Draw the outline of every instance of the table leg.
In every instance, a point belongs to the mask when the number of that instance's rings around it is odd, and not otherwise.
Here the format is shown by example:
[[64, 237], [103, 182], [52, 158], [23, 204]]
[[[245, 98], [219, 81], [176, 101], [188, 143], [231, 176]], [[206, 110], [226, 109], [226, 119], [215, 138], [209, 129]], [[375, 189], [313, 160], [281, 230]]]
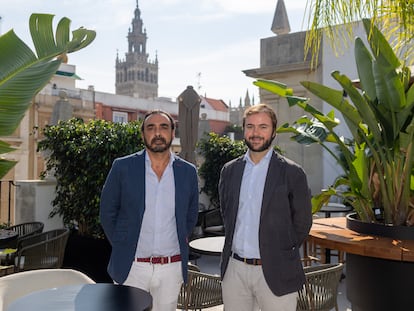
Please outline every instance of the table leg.
[[331, 249], [327, 248], [325, 250], [325, 263], [331, 263]]

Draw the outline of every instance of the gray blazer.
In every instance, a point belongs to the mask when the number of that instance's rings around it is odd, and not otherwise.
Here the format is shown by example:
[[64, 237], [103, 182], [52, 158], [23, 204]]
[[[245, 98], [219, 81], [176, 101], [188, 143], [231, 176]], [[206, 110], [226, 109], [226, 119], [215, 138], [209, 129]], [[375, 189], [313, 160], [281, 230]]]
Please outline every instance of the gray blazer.
[[[120, 158], [115, 160], [105, 182], [101, 195], [100, 218], [103, 229], [112, 247], [112, 251], [107, 271], [114, 281], [121, 284], [126, 280], [134, 259], [145, 208], [145, 150], [140, 152]], [[195, 166], [176, 156], [173, 166], [175, 185], [175, 210], [177, 231], [182, 261], [182, 272], [184, 281], [187, 281], [187, 268], [189, 252], [188, 247], [189, 238], [196, 223], [198, 215], [199, 194], [198, 189], [198, 179]]]
[[[266, 282], [273, 293], [278, 296], [284, 295], [299, 290], [302, 286], [305, 280], [300, 254], [300, 246], [307, 236], [312, 225], [311, 196], [305, 173], [301, 167], [292, 161], [274, 152], [270, 161], [265, 183], [260, 219], [259, 238], [259, 245], [263, 271]], [[221, 271], [221, 277], [223, 278], [227, 268], [231, 252], [239, 203], [239, 196], [242, 178], [246, 162], [242, 156], [225, 164], [221, 172], [219, 185], [220, 205], [223, 217], [225, 229], [225, 242], [222, 254]]]

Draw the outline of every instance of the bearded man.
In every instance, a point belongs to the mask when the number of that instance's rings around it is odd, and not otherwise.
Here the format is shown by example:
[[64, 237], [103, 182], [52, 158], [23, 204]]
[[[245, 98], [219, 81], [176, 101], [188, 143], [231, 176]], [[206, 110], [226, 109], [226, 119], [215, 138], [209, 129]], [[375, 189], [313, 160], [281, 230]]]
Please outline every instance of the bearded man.
[[246, 108], [243, 119], [244, 139], [248, 149], [245, 155], [225, 164], [221, 172], [219, 184], [220, 205], [223, 217], [225, 230], [225, 241], [222, 254], [221, 269], [224, 309], [228, 311], [296, 311], [297, 292], [306, 281], [301, 261], [300, 246], [307, 237], [312, 224], [311, 196], [305, 172], [298, 164], [279, 154], [272, 147], [272, 142], [276, 136], [277, 120], [275, 112], [265, 103]]
[[108, 273], [116, 283], [137, 287], [146, 290], [153, 296], [153, 311], [175, 311], [179, 292], [183, 281], [187, 281], [187, 268], [189, 253], [188, 244], [189, 238], [197, 221], [199, 197], [197, 172], [195, 166], [172, 153], [170, 148], [175, 132], [174, 120], [166, 111], [154, 110], [145, 115], [141, 129], [145, 145], [145, 149], [133, 154], [115, 159], [102, 190], [100, 210], [100, 220], [105, 233], [113, 249], [108, 266]]

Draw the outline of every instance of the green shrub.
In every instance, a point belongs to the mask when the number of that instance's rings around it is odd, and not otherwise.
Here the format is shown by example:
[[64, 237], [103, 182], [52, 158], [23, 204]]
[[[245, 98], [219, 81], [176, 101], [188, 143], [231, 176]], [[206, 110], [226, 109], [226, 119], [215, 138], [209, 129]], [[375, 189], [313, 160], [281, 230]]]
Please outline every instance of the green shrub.
[[63, 217], [64, 224], [72, 228], [77, 228], [80, 234], [94, 236], [102, 236], [102, 231], [99, 220], [100, 193], [114, 158], [135, 152], [143, 148], [143, 143], [140, 128], [141, 123], [137, 121], [125, 124], [96, 120], [86, 123], [82, 120], [73, 118], [67, 121], [60, 121], [57, 125], [49, 126], [43, 129], [44, 139], [38, 143], [38, 151], [44, 151], [46, 155], [46, 170], [43, 175], [48, 171], [55, 176], [57, 182], [56, 196], [52, 203], [54, 207], [50, 214], [51, 217], [57, 214]]
[[231, 141], [230, 137], [224, 136], [221, 137], [214, 133], [209, 133], [206, 137], [201, 139], [198, 144], [198, 147], [205, 160], [199, 169], [199, 176], [204, 179], [204, 186], [202, 186], [201, 191], [207, 194], [210, 198], [210, 200], [214, 207], [219, 207], [218, 185], [221, 169], [225, 163], [244, 154], [247, 149], [243, 141]]

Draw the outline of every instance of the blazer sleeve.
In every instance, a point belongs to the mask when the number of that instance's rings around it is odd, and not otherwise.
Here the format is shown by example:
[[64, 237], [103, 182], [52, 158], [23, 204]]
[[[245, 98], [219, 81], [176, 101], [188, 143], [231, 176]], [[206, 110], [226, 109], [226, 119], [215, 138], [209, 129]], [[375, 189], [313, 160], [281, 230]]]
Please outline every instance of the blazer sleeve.
[[115, 224], [120, 207], [121, 186], [120, 179], [121, 170], [119, 161], [115, 160], [108, 174], [104, 185], [102, 191], [100, 201], [100, 218], [101, 224], [106, 235], [111, 244], [112, 244], [113, 233], [115, 228]]
[[302, 168], [297, 166], [293, 166], [291, 174], [288, 175], [292, 177], [291, 178], [289, 188], [290, 186], [290, 197], [293, 220], [293, 223], [298, 241], [297, 240], [298, 245], [301, 245], [308, 235], [310, 229], [312, 225], [312, 217], [311, 194], [310, 189], [308, 185], [306, 174]]

